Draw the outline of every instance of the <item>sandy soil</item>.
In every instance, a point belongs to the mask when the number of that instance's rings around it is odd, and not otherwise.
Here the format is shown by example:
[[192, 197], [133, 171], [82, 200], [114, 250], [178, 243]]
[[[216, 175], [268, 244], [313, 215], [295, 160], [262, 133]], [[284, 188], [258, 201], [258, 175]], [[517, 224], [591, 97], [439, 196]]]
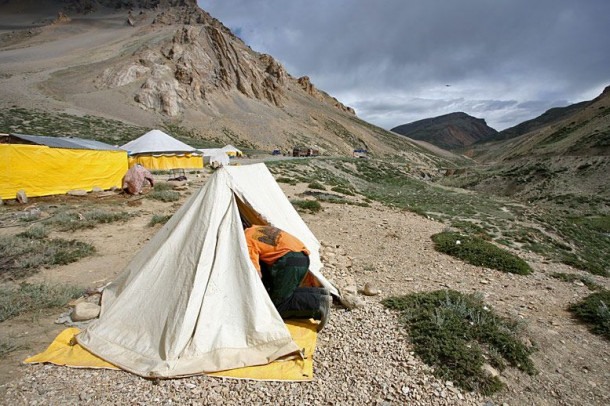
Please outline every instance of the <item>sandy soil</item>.
[[[314, 233], [324, 244], [344, 253], [354, 263], [350, 269], [328, 269], [336, 286], [343, 287], [354, 284], [361, 289], [367, 281], [374, 283], [383, 293], [378, 297], [367, 297], [365, 308], [375, 309], [380, 299], [386, 296], [448, 288], [466, 292], [480, 292], [499, 314], [520, 318], [527, 327], [530, 339], [538, 344], [540, 350], [532, 356], [540, 373], [532, 378], [515, 370], [506, 370], [501, 377], [509, 388], [491, 399], [495, 402], [511, 404], [608, 404], [610, 400], [608, 381], [610, 373], [610, 347], [607, 341], [590, 333], [586, 327], [576, 322], [565, 309], [568, 304], [591, 293], [586, 287], [560, 281], [549, 276], [553, 272], [574, 272], [565, 265], [548, 263], [535, 256], [526, 258], [536, 271], [532, 276], [519, 276], [473, 266], [437, 252], [432, 247], [430, 236], [443, 230], [445, 225], [410, 213], [387, 208], [377, 204], [370, 207], [324, 204], [324, 210], [316, 214], [303, 214], [304, 219]], [[28, 280], [52, 283], [74, 283], [89, 289], [100, 286], [111, 280], [160, 226], [147, 227], [151, 214], [172, 213], [180, 205], [143, 199], [128, 205], [129, 199], [118, 198], [116, 204], [124, 210], [134, 212], [133, 217], [125, 223], [101, 225], [93, 229], [71, 233], [69, 237], [89, 242], [96, 246], [97, 254], [73, 264], [44, 270]], [[19, 317], [0, 324], [1, 335], [20, 339], [29, 348], [13, 352], [0, 361], [0, 383], [23, 384], [35, 367], [22, 364], [23, 359], [44, 349], [64, 327], [53, 323], [62, 310], [56, 309]], [[289, 198], [298, 197], [306, 188], [305, 183], [294, 186], [280, 184]], [[183, 200], [203, 183], [204, 178], [194, 178], [188, 191], [183, 193]], [[3, 214], [24, 210], [19, 205], [5, 205], [1, 209]], [[19, 233], [19, 228], [3, 228], [1, 234]], [[386, 328], [393, 331], [401, 328], [394, 319]], [[66, 203], [81, 205], [86, 204], [73, 196]], [[610, 283], [602, 278], [595, 278], [598, 283], [610, 288]], [[87, 199], [86, 205], [97, 205], [101, 199]], [[51, 375], [59, 368], [49, 367], [44, 374]], [[326, 366], [327, 360], [319, 357], [316, 361]], [[322, 340], [322, 358], [326, 354]]]

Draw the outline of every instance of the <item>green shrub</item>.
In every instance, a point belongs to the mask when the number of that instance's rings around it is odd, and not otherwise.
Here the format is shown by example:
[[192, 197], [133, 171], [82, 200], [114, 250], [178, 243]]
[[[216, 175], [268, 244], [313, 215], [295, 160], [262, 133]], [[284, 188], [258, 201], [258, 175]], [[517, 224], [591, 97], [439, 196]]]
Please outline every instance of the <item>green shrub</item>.
[[51, 259], [50, 265], [65, 265], [74, 262], [83, 257], [89, 256], [95, 252], [95, 248], [90, 244], [84, 242], [73, 240], [53, 239], [55, 240], [49, 240], [50, 243], [49, 248], [49, 252]]
[[295, 179], [286, 177], [280, 177], [276, 179], [276, 182], [281, 183], [285, 183], [293, 185], [297, 185], [297, 181]]
[[326, 190], [325, 186], [318, 182], [316, 181], [312, 181], [314, 182], [309, 183], [308, 187], [311, 189], [324, 190]]
[[164, 191], [171, 190], [173, 189], [173, 185], [171, 183], [165, 182], [157, 182], [154, 187], [153, 190], [159, 192]]
[[477, 296], [464, 294], [451, 290], [439, 290], [431, 292], [417, 293], [404, 296], [386, 298], [382, 302], [385, 306], [401, 312], [401, 319], [407, 328], [417, 355], [429, 365], [434, 367], [434, 375], [440, 378], [453, 381], [458, 386], [466, 390], [480, 392], [486, 395], [499, 391], [503, 386], [499, 378], [486, 375], [482, 368], [486, 362], [501, 371], [508, 365], [515, 367], [529, 374], [535, 374], [536, 370], [529, 356], [535, 351], [535, 347], [528, 347], [518, 338], [519, 326], [517, 322], [499, 316]]
[[125, 212], [115, 212], [96, 209], [81, 213], [74, 211], [69, 211], [56, 213], [54, 216], [44, 221], [44, 225], [50, 225], [56, 227], [61, 231], [73, 231], [88, 228], [93, 228], [98, 224], [127, 220], [132, 215]]
[[15, 288], [9, 288], [4, 286], [0, 286], [0, 322], [7, 320], [27, 312], [43, 309], [63, 306], [73, 299], [81, 296], [83, 289], [75, 286], [58, 285], [36, 284], [23, 283]]
[[178, 192], [171, 190], [163, 190], [159, 191], [157, 190], [153, 190], [152, 192], [147, 195], [147, 197], [152, 199], [159, 200], [165, 202], [172, 202], [177, 201], [180, 199], [180, 195]]
[[574, 313], [577, 318], [590, 325], [593, 333], [604, 336], [606, 339], [610, 339], [610, 290], [604, 290], [591, 294], [579, 302], [569, 306], [569, 310]]
[[30, 239], [43, 239], [47, 237], [49, 232], [45, 227], [44, 225], [35, 225], [33, 226], [32, 226], [27, 230], [17, 235], [17, 236]]
[[316, 213], [320, 211], [322, 207], [320, 203], [318, 201], [312, 200], [291, 200], [292, 205], [298, 210], [301, 211], [307, 211], [311, 213]]
[[56, 265], [63, 265], [77, 261], [80, 258], [90, 255], [95, 251], [95, 247], [87, 243], [74, 240], [54, 239], [33, 239], [20, 236], [6, 236], [0, 238], [0, 279], [22, 278], [36, 272], [39, 267], [43, 266], [48, 267]]
[[465, 236], [455, 232], [449, 232], [445, 231], [431, 237], [434, 243], [436, 250], [459, 258], [471, 264], [479, 266], [483, 266], [503, 271], [523, 275], [531, 274], [532, 269], [525, 261], [511, 253], [496, 246], [478, 237]]
[[155, 214], [153, 216], [148, 224], [149, 227], [153, 227], [157, 224], [164, 224], [173, 216], [171, 215], [159, 215]]
[[341, 186], [334, 186], [336, 187], [332, 187], [331, 190], [332, 191], [346, 195], [353, 196], [355, 195], [354, 191], [345, 187]]

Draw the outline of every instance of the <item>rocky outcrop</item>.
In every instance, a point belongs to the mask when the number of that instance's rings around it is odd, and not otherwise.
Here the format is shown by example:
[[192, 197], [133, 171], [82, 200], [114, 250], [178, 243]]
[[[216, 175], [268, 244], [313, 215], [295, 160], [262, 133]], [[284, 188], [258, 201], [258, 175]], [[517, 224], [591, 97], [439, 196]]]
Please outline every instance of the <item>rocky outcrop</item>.
[[139, 83], [139, 87], [135, 92], [133, 100], [143, 108], [163, 113], [171, 117], [179, 116], [188, 103], [195, 107], [210, 100], [213, 94], [232, 92], [236, 90], [246, 97], [267, 102], [282, 109], [286, 100], [286, 92], [290, 82], [295, 82], [309, 95], [342, 111], [355, 114], [353, 110], [313, 86], [307, 77], [296, 80], [289, 75], [281, 64], [271, 56], [254, 52], [217, 20], [199, 8], [179, 7], [164, 10], [157, 14], [152, 23], [152, 30], [157, 26], [177, 26], [172, 38], [156, 46], [146, 46], [136, 52], [123, 63], [106, 69], [98, 78], [96, 84], [98, 88], [115, 88]]
[[311, 96], [323, 102], [330, 104], [336, 108], [340, 110], [350, 114], [355, 115], [355, 110], [352, 108], [344, 105], [335, 98], [328, 95], [328, 94], [317, 89], [315, 87], [311, 82], [309, 76], [304, 76], [297, 79], [297, 82], [304, 91]]

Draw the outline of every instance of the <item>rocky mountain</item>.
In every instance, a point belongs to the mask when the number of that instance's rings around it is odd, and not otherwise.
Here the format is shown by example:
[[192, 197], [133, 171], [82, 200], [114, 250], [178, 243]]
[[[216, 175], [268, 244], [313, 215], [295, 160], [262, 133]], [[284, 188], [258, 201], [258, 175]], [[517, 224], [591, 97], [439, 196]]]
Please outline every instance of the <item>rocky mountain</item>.
[[[425, 164], [437, 160], [446, 161], [419, 144], [358, 119], [354, 110], [316, 87], [307, 76], [295, 78], [273, 57], [253, 50], [219, 21], [198, 7], [195, 0], [19, 0], [4, 0], [0, 5], [0, 88], [3, 95], [0, 107], [35, 109], [73, 115], [102, 117], [151, 128], [164, 123], [184, 129], [195, 137], [220, 143], [229, 142], [242, 147], [291, 150], [295, 145], [316, 146], [322, 153], [350, 155], [355, 148], [365, 148], [375, 155], [408, 156], [411, 162]], [[11, 127], [0, 131], [16, 131]]]
[[[566, 211], [589, 206], [606, 214], [610, 203], [610, 189], [608, 183], [610, 168], [610, 87], [606, 87], [601, 95], [592, 100], [563, 108], [550, 110], [539, 117], [515, 127], [508, 132], [512, 138], [473, 145], [468, 154], [484, 165], [470, 169], [449, 181], [454, 185], [465, 186], [483, 191], [525, 198], [529, 200], [549, 200], [566, 206]], [[530, 130], [516, 137], [512, 133]]]
[[395, 127], [391, 131], [408, 137], [412, 139], [425, 141], [442, 148], [450, 150], [461, 149], [480, 141], [490, 139], [497, 136], [498, 132], [487, 125], [484, 119], [476, 118], [462, 112], [458, 112], [431, 118], [425, 119]]

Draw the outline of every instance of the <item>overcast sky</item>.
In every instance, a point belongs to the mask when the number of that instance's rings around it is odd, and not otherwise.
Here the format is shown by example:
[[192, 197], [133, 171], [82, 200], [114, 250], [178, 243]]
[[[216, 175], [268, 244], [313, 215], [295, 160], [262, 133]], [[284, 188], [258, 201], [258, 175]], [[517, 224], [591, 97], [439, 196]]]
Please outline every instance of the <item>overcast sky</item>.
[[421, 119], [459, 111], [484, 119], [493, 128], [501, 130], [537, 116], [552, 107], [560, 107], [596, 97], [610, 84], [610, 0], [255, 0], [198, 0], [200, 6], [222, 22], [257, 52], [268, 53], [280, 61], [291, 75], [297, 77], [308, 75], [314, 85], [355, 109], [360, 118], [387, 129]]

